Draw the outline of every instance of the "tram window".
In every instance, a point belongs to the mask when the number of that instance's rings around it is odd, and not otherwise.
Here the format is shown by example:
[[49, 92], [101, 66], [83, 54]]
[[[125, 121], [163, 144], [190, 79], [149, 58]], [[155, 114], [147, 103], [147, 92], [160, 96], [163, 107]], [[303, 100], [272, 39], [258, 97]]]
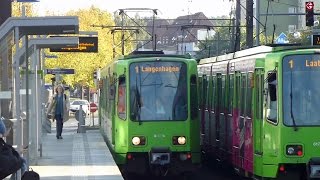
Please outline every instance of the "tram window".
[[109, 93], [109, 98], [110, 100], [114, 100], [115, 98], [115, 94], [116, 82], [116, 78], [113, 77], [115, 76], [111, 76], [110, 79], [110, 83], [109, 81], [110, 86]]
[[[221, 80], [221, 88], [222, 86], [221, 91], [221, 101], [220, 105], [221, 103], [221, 108], [225, 109], [224, 108], [225, 106], [225, 99], [226, 95], [225, 97], [226, 87], [226, 81], [225, 83], [226, 76], [224, 75], [222, 75]], [[222, 110], [219, 112], [223, 112]]]
[[202, 105], [202, 100], [203, 102], [202, 98], [203, 99], [201, 95], [203, 94], [202, 91], [203, 93], [202, 82], [202, 77], [198, 77], [199, 87], [199, 95], [198, 93], [199, 99], [199, 104]]
[[125, 77], [119, 77], [118, 92], [118, 114], [119, 118], [124, 119], [126, 119], [126, 84]]
[[211, 105], [212, 103], [211, 109], [215, 110], [216, 106], [216, 100], [215, 102], [216, 96], [215, 97], [216, 93], [215, 95], [216, 89], [216, 76], [212, 76], [212, 90], [211, 94], [212, 92]]
[[217, 109], [220, 110], [216, 113], [219, 113], [220, 111], [221, 109], [222, 111], [222, 104], [223, 106], [222, 101], [222, 79], [221, 74], [217, 74], [217, 101], [218, 99]]
[[240, 99], [241, 99], [240, 102], [240, 113], [244, 118], [245, 114], [246, 96], [246, 87], [247, 89], [246, 82], [246, 74], [242, 74], [241, 77], [241, 87], [240, 94], [241, 92]]
[[109, 98], [110, 100], [114, 100], [114, 98], [115, 92], [114, 94], [115, 89], [115, 85], [113, 84], [110, 85], [109, 94]]
[[229, 90], [229, 94], [228, 98], [229, 97], [227, 106], [228, 110], [228, 113], [231, 114], [232, 114], [232, 107], [233, 101], [234, 85], [234, 74], [231, 74], [229, 77], [229, 88], [228, 86]]
[[209, 108], [209, 101], [210, 95], [209, 88], [209, 84], [210, 80], [209, 82], [209, 76], [207, 76], [206, 79], [206, 95], [205, 102], [206, 100], [205, 104], [206, 102], [205, 106], [208, 110]]
[[241, 100], [240, 95], [241, 97], [240, 90], [241, 88], [240, 87], [241, 83], [240, 85], [240, 74], [236, 74], [236, 83], [235, 90], [236, 90], [235, 94], [236, 92], [235, 96], [236, 100], [235, 98], [236, 106], [236, 108], [240, 108]]
[[191, 110], [191, 119], [193, 119], [197, 118], [198, 114], [198, 99], [196, 95], [194, 94], [197, 94], [197, 80], [196, 75], [192, 75], [190, 79], [190, 86], [191, 84], [190, 91], [190, 102], [191, 108], [190, 106]]
[[260, 96], [259, 100], [260, 99], [259, 105], [260, 109], [259, 107], [260, 112], [259, 110], [260, 114], [259, 112], [260, 116], [259, 116], [262, 120], [263, 116], [263, 97], [264, 91], [263, 93], [264, 89], [264, 74], [261, 74], [260, 77], [260, 82], [259, 87], [260, 85], [260, 92], [259, 90], [260, 94]]
[[247, 81], [247, 90], [246, 94], [247, 92], [246, 101], [247, 103], [246, 108], [247, 112], [246, 110], [247, 113], [245, 114], [249, 117], [252, 117], [252, 112], [251, 114], [252, 110], [251, 112], [252, 108], [252, 96], [253, 80], [253, 74], [251, 71], [249, 74], [248, 72]]
[[258, 119], [262, 119], [263, 110], [262, 106], [263, 102], [263, 75], [262, 75], [258, 73], [255, 76], [254, 81], [255, 79], [256, 96], [255, 95], [256, 99], [255, 102], [256, 100], [255, 112], [256, 116]]
[[273, 73], [268, 73], [268, 79], [267, 77], [268, 87], [268, 96], [269, 94], [268, 101], [267, 118], [272, 121], [275, 122], [277, 122], [277, 80], [276, 73], [272, 72]]
[[206, 75], [203, 75], [202, 82], [202, 87], [201, 85], [202, 89], [202, 98], [201, 105], [205, 110], [206, 106], [206, 101], [207, 97], [205, 96], [207, 96], [206, 92], [207, 94], [207, 90], [206, 88], [207, 84], [207, 80], [205, 79], [207, 79]]

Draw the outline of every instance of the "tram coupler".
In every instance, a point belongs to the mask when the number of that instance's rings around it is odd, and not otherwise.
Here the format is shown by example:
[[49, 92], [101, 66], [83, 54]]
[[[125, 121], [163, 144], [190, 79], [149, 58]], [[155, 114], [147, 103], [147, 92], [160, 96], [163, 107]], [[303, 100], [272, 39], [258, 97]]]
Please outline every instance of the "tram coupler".
[[171, 153], [169, 148], [167, 147], [153, 147], [149, 153], [150, 164], [157, 165], [163, 165], [170, 164], [170, 159]]
[[316, 158], [311, 158], [308, 163], [307, 167], [307, 171], [309, 178], [320, 178], [320, 157], [314, 157]]

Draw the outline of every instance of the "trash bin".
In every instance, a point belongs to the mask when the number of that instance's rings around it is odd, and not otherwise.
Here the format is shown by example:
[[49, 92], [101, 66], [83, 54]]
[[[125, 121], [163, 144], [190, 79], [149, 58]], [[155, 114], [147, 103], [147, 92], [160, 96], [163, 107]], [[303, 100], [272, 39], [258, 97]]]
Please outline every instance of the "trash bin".
[[78, 128], [77, 132], [80, 133], [86, 133], [86, 129], [85, 124], [86, 113], [82, 110], [82, 105], [80, 105], [80, 109], [76, 111], [75, 116], [75, 117], [78, 122]]

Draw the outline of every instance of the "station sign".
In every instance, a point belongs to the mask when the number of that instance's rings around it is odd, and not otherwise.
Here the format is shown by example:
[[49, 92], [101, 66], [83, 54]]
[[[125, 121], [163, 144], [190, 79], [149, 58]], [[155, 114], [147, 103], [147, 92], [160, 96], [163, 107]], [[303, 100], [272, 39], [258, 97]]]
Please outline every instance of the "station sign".
[[282, 32], [277, 38], [275, 42], [277, 44], [285, 44], [289, 43], [288, 39], [285, 33]]
[[46, 74], [74, 74], [74, 69], [46, 69]]
[[313, 45], [320, 45], [320, 35], [313, 35], [312, 39], [313, 37], [312, 44]]
[[[50, 48], [50, 52], [98, 52], [98, 37], [79, 37], [79, 43], [78, 47], [70, 47], [54, 48]], [[55, 37], [57, 37], [56, 35]], [[61, 37], [60, 35], [59, 37]]]

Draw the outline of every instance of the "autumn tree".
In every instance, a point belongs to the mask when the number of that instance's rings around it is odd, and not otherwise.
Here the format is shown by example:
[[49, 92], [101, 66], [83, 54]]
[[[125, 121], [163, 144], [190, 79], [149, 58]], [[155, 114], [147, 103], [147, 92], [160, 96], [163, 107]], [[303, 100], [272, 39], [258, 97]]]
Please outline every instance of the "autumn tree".
[[[98, 31], [98, 53], [54, 53], [59, 57], [56, 59], [46, 59], [46, 68], [68, 68], [76, 70], [74, 75], [63, 75], [63, 81], [67, 84], [73, 86], [78, 84], [82, 86], [93, 86], [93, 72], [99, 68], [102, 68], [109, 64], [113, 61], [112, 52], [112, 37], [109, 31], [109, 29], [105, 29], [92, 27], [93, 24], [103, 24], [113, 26], [114, 22], [111, 14], [93, 6], [88, 9], [82, 9], [75, 11], [71, 11], [66, 14], [72, 16], [79, 16], [79, 27], [80, 31]], [[46, 82], [50, 82], [50, 78], [53, 76], [46, 76]]]
[[25, 14], [24, 15], [28, 17], [33, 16], [34, 16], [34, 11], [33, 4], [31, 3], [26, 3], [16, 2], [12, 2], [12, 17], [21, 17], [23, 12], [22, 10], [24, 5], [25, 10]]

